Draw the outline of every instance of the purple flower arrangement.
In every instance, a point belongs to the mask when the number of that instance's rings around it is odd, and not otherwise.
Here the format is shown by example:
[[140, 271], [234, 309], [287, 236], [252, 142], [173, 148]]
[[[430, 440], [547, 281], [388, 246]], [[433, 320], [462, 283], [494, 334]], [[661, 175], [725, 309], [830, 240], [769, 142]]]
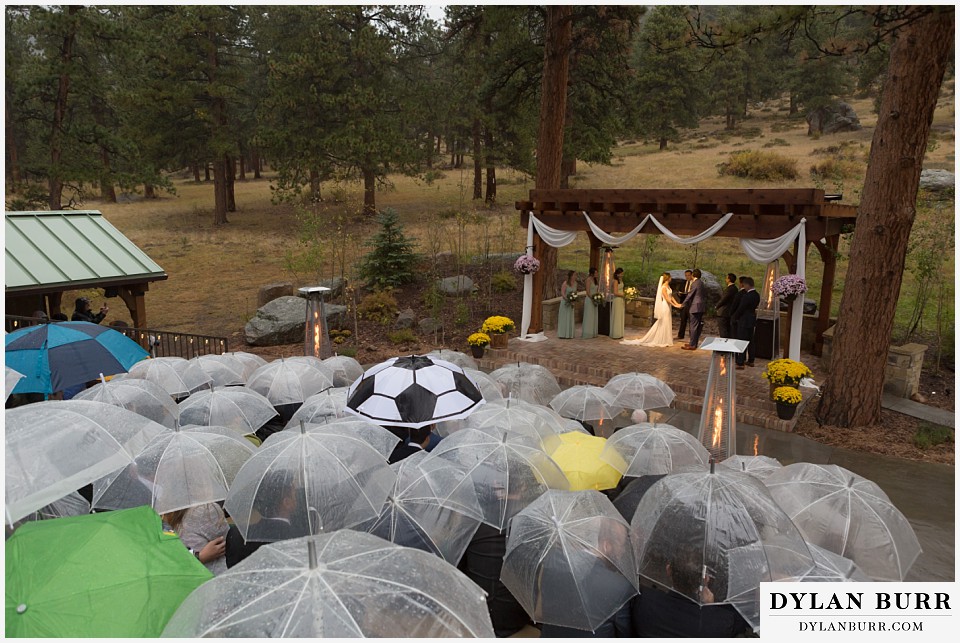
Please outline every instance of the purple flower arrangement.
[[524, 254], [517, 259], [514, 265], [514, 270], [521, 274], [535, 274], [540, 268], [540, 261], [534, 257]]
[[785, 297], [801, 295], [807, 291], [807, 286], [804, 279], [794, 274], [789, 274], [780, 277], [773, 282], [772, 287], [773, 293], [779, 297]]

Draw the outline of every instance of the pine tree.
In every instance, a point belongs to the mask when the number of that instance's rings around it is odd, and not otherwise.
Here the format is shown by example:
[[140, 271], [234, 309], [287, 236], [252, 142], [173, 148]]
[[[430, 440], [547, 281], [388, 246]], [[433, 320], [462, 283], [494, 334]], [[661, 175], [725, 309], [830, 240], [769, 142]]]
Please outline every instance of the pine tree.
[[414, 281], [416, 276], [414, 270], [419, 257], [415, 252], [415, 242], [411, 241], [405, 234], [397, 212], [391, 208], [385, 208], [377, 219], [382, 229], [367, 244], [372, 250], [363, 259], [359, 273], [368, 288], [390, 288]]

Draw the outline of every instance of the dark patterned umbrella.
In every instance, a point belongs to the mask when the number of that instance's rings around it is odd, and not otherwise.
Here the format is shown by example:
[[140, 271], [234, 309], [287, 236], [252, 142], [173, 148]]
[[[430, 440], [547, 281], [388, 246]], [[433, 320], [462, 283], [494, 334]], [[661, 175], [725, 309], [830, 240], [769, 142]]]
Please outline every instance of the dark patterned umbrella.
[[484, 402], [480, 389], [459, 366], [434, 357], [413, 355], [408, 357], [393, 358], [371, 368], [349, 388], [346, 411], [384, 425], [418, 428], [438, 422], [466, 417]]

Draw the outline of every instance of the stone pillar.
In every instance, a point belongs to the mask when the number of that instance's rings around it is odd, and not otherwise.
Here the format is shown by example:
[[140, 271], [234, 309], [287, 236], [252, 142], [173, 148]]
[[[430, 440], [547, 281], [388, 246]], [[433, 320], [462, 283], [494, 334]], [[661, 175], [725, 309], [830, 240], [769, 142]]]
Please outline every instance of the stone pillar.
[[919, 384], [924, 356], [928, 346], [912, 343], [901, 346], [893, 346], [889, 347], [887, 362], [885, 369], [884, 392], [889, 393], [898, 397], [910, 398], [919, 391]]

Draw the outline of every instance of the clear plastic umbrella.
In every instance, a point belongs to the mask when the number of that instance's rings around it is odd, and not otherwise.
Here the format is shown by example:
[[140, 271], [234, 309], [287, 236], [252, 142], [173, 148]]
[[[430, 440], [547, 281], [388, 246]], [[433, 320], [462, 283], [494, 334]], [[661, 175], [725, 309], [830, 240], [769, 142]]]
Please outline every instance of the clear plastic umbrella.
[[[633, 477], [694, 471], [704, 471], [708, 470], [709, 454], [698, 440], [688, 433], [671, 425], [661, 424], [640, 423], [619, 429], [608, 439], [605, 449], [600, 458], [627, 476]], [[626, 469], [622, 468], [626, 462]]]
[[733, 455], [720, 462], [719, 466], [725, 467], [737, 471], [741, 471], [763, 480], [772, 473], [780, 469], [783, 465], [777, 460], [768, 456], [758, 455]]
[[263, 395], [275, 406], [302, 403], [311, 396], [333, 386], [332, 378], [324, 371], [299, 360], [280, 358], [257, 369], [247, 380], [247, 386]]
[[[557, 433], [563, 433], [571, 431], [571, 418], [565, 418], [549, 406], [541, 405], [507, 397], [500, 404], [509, 408], [517, 408], [537, 415], [543, 419], [548, 428]], [[579, 422], [574, 421], [580, 432], [587, 432]]]
[[182, 397], [209, 386], [212, 380], [197, 363], [180, 357], [159, 357], [141, 361], [130, 368], [127, 378], [137, 378], [149, 380], [158, 384], [172, 396], [177, 397]]
[[604, 495], [596, 491], [563, 491], [549, 490], [511, 519], [501, 576], [501, 580], [535, 622], [594, 631], [638, 592], [638, 580], [633, 553], [629, 538], [629, 526]]
[[268, 437], [264, 444], [273, 445], [281, 441], [295, 438], [302, 430], [308, 433], [334, 435], [346, 439], [363, 441], [379, 453], [386, 461], [400, 440], [396, 435], [380, 426], [362, 418], [351, 417], [347, 418], [330, 419], [308, 424], [300, 420], [295, 427], [289, 427]]
[[325, 361], [317, 357], [310, 355], [297, 355], [285, 358], [284, 359], [288, 362], [305, 365], [318, 370], [328, 377], [333, 383], [334, 375], [332, 368], [325, 363]]
[[676, 395], [669, 386], [661, 380], [649, 374], [636, 372], [630, 372], [617, 375], [610, 379], [604, 387], [613, 397], [615, 403], [627, 409], [647, 409], [669, 407]]
[[815, 565], [814, 569], [802, 577], [794, 579], [786, 579], [781, 582], [872, 582], [871, 578], [864, 573], [853, 561], [808, 542], [808, 547], [813, 557]]
[[131, 411], [99, 402], [72, 400], [39, 402], [5, 411], [5, 503], [6, 517], [9, 524], [103, 476], [124, 468], [152, 438], [170, 430]]
[[609, 420], [620, 414], [625, 408], [616, 404], [612, 395], [600, 387], [585, 385], [576, 385], [561, 392], [550, 401], [550, 405], [560, 416], [584, 421]]
[[344, 530], [339, 532], [289, 540], [264, 546], [247, 559], [201, 586], [182, 603], [165, 628], [162, 636], [178, 638], [211, 637], [259, 638], [434, 637], [495, 637], [481, 589], [449, 563], [424, 552], [390, 543], [370, 534]]
[[468, 475], [465, 470], [454, 464], [438, 458], [430, 458], [422, 451], [392, 465], [397, 475], [397, 483], [385, 502], [380, 514], [375, 520], [362, 524], [358, 528], [400, 545], [423, 550], [444, 558], [448, 562], [456, 566], [478, 528], [483, 516], [472, 484], [463, 484]]
[[298, 431], [282, 431], [271, 436], [242, 468], [234, 480], [223, 507], [233, 518], [245, 541], [269, 542], [351, 527], [377, 516], [397, 478], [382, 454], [361, 439], [302, 429]]
[[471, 428], [481, 430], [493, 428], [516, 434], [523, 435], [539, 440], [542, 446], [556, 447], [555, 437], [557, 434], [552, 426], [539, 415], [521, 408], [516, 404], [509, 406], [497, 404], [490, 404], [483, 407], [475, 412], [463, 422], [464, 428]]
[[442, 360], [450, 362], [459, 366], [465, 370], [469, 369], [476, 370], [480, 367], [474, 358], [462, 352], [445, 349], [437, 349], [426, 354], [429, 356], [434, 356]]
[[28, 521], [52, 519], [73, 516], [85, 515], [91, 513], [91, 505], [85, 498], [75, 491], [29, 514], [15, 524], [18, 525]]
[[241, 467], [256, 452], [252, 444], [230, 428], [213, 426], [186, 426], [173, 431], [167, 431], [153, 439], [135, 458], [133, 463], [118, 472], [94, 482], [93, 507], [114, 510], [149, 504], [159, 514], [219, 501], [226, 499], [227, 491]]
[[768, 476], [764, 482], [776, 501], [792, 519], [808, 541], [854, 561], [874, 581], [902, 581], [921, 552], [919, 541], [907, 518], [896, 508], [878, 485], [844, 468], [834, 465], [795, 463], [782, 468]]
[[347, 414], [345, 410], [348, 391], [347, 386], [337, 388], [329, 388], [311, 396], [296, 411], [286, 425], [286, 429], [298, 427], [301, 420], [308, 424], [322, 424], [329, 420], [345, 417]]
[[474, 368], [464, 368], [464, 372], [476, 383], [486, 401], [492, 403], [496, 403], [504, 399], [500, 384], [487, 373]]
[[246, 382], [250, 375], [260, 367], [267, 364], [267, 361], [258, 355], [248, 352], [238, 351], [236, 352], [227, 352], [222, 355], [232, 357], [240, 362], [243, 367], [243, 374]]
[[245, 369], [243, 363], [235, 357], [230, 355], [203, 355], [192, 358], [211, 379], [214, 386], [234, 386], [243, 385], [247, 379], [244, 375]]
[[118, 380], [114, 378], [109, 381], [100, 383], [79, 393], [72, 399], [95, 401], [117, 406], [139, 414], [171, 429], [175, 427], [179, 416], [179, 407], [168, 392], [158, 384], [147, 379], [126, 378]]
[[523, 362], [502, 366], [489, 374], [500, 383], [503, 390], [503, 394], [535, 404], [547, 405], [561, 390], [554, 375], [546, 368], [540, 365]]
[[364, 371], [362, 365], [355, 359], [351, 357], [343, 355], [335, 355], [323, 360], [323, 364], [333, 373], [333, 379], [335, 387], [348, 387], [354, 383], [358, 378], [362, 377]]
[[184, 424], [230, 427], [244, 434], [255, 432], [273, 418], [277, 416], [277, 412], [267, 398], [252, 389], [241, 386], [215, 387], [210, 390], [200, 391], [179, 403], [180, 421]]
[[23, 374], [9, 367], [5, 366], [5, 400], [8, 399], [17, 384], [24, 376]]
[[803, 576], [814, 568], [813, 559], [800, 532], [759, 480], [747, 474], [715, 467], [713, 471], [667, 475], [651, 487], [642, 497], [631, 522], [631, 533], [640, 575], [675, 591], [702, 605], [717, 603], [731, 603], [753, 628], [759, 625], [759, 586], [762, 581], [776, 581]]
[[568, 489], [568, 482], [563, 472], [542, 449], [539, 441], [531, 437], [498, 429], [485, 430], [463, 429], [444, 439], [431, 452], [430, 457], [441, 458], [458, 465], [468, 472], [482, 510], [484, 522], [498, 529], [503, 529], [511, 517], [548, 489]]

